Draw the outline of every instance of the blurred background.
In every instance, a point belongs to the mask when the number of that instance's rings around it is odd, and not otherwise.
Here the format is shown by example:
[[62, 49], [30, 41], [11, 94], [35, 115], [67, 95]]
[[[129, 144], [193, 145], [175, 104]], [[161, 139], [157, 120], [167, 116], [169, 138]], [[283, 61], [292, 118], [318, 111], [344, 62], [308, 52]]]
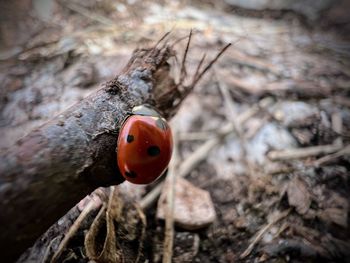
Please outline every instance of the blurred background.
[[[206, 158], [186, 177], [189, 181], [210, 193], [216, 213], [215, 224], [205, 230], [196, 231], [176, 230], [173, 262], [322, 262], [349, 262], [349, 222], [350, 162], [348, 145], [350, 136], [350, 0], [293, 0], [145, 1], [133, 0], [123, 1], [101, 0], [72, 1], [56, 0], [15, 0], [0, 2], [0, 151], [9, 148], [21, 137], [97, 89], [102, 82], [114, 78], [128, 61], [135, 48], [152, 46], [165, 32], [172, 31], [171, 38], [175, 40], [187, 36], [192, 28], [194, 33], [187, 63], [190, 73], [199, 62], [203, 54], [212, 59], [223, 45], [230, 42], [232, 46], [186, 99], [170, 124], [179, 134], [179, 155], [181, 160], [188, 158], [197, 148], [215, 136], [219, 128], [232, 121], [238, 128], [207, 153]], [[161, 243], [162, 226], [155, 219], [155, 207], [148, 216], [151, 223], [148, 229], [154, 234], [154, 244]], [[158, 252], [156, 244], [147, 257], [152, 261], [159, 262]], [[177, 44], [178, 57], [182, 57], [185, 43]], [[256, 249], [252, 252], [245, 249], [252, 243]], [[268, 224], [269, 229], [256, 236]]]

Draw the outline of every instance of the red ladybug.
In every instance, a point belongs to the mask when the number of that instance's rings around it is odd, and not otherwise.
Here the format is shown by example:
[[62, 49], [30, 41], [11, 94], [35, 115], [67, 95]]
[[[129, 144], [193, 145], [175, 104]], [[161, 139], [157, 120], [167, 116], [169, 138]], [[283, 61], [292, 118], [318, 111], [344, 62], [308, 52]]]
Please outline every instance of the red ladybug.
[[149, 107], [144, 105], [133, 108], [131, 116], [126, 119], [120, 131], [117, 144], [117, 161], [121, 173], [126, 180], [136, 184], [147, 184], [152, 182], [165, 172], [169, 163], [172, 154], [173, 142], [171, 130], [165, 119], [160, 116], [156, 111]]

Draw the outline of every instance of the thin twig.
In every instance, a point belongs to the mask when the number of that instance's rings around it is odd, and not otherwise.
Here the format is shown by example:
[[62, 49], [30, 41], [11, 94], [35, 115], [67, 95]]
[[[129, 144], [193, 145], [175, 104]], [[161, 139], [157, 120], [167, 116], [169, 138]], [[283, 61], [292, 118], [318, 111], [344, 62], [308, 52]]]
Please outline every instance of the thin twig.
[[42, 258], [41, 263], [49, 262], [48, 261], [48, 260], [50, 253], [52, 249], [53, 244], [61, 237], [59, 235], [57, 236], [51, 240], [45, 250], [45, 252]]
[[323, 164], [333, 160], [342, 156], [349, 155], [350, 155], [350, 145], [348, 145], [343, 148], [345, 149], [342, 149], [332, 154], [324, 156], [320, 158], [313, 162], [314, 167], [315, 166], [319, 166]]
[[288, 222], [284, 222], [279, 228], [277, 232], [273, 235], [272, 240], [274, 240], [280, 236], [289, 226], [289, 223]]
[[263, 116], [260, 120], [260, 122], [256, 125], [248, 128], [246, 132], [245, 131], [245, 136], [246, 140], [248, 140], [254, 137], [261, 128], [269, 121], [270, 117], [271, 116]]
[[265, 111], [266, 109], [267, 108], [272, 105], [274, 101], [272, 97], [267, 97], [261, 100], [260, 100], [258, 104], [254, 105], [248, 110], [244, 112], [237, 117], [237, 122], [241, 124], [245, 123], [246, 121], [262, 110]]
[[[174, 205], [176, 178], [176, 168], [178, 157], [178, 151], [177, 134], [174, 130], [174, 147], [172, 160], [169, 166], [168, 175], [167, 173], [166, 183], [169, 187], [165, 189], [168, 190], [166, 194], [167, 198], [165, 214], [165, 234], [163, 252], [163, 258], [162, 263], [171, 263], [172, 261], [173, 250], [174, 234]], [[164, 190], [165, 188], [163, 188], [163, 192]]]
[[171, 31], [169, 31], [165, 33], [157, 42], [153, 48], [154, 49], [156, 49], [161, 42], [169, 35], [170, 35]]
[[242, 162], [246, 167], [249, 175], [253, 174], [253, 168], [247, 157], [247, 150], [246, 146], [247, 144], [247, 140], [244, 134], [242, 128], [241, 129], [242, 125], [238, 123], [236, 110], [234, 108], [234, 104], [235, 104], [232, 98], [228, 88], [226, 84], [220, 80], [221, 79], [217, 76], [216, 71], [214, 71], [214, 75], [216, 79], [217, 84], [224, 99], [226, 110], [226, 117], [233, 125], [235, 133], [236, 133], [239, 140], [239, 144], [242, 152], [241, 156], [242, 160]]
[[139, 204], [142, 210], [144, 210], [144, 211], [150, 208], [152, 204], [153, 204], [160, 194], [163, 186], [163, 183], [160, 183], [152, 189], [148, 194], [143, 197]]
[[[170, 48], [174, 48], [178, 43], [185, 39], [188, 39], [188, 35], [181, 37], [178, 39], [174, 41], [175, 42], [171, 44], [170, 47]], [[193, 31], [192, 34], [194, 34]]]
[[188, 52], [192, 36], [192, 30], [191, 28], [188, 38], [188, 40], [183, 57], [180, 73], [180, 78], [179, 83], [182, 83], [185, 78], [187, 74], [186, 70], [186, 66], [185, 65]]
[[212, 66], [220, 57], [231, 45], [231, 43], [229, 43], [218, 53], [214, 59], [209, 62], [207, 66], [203, 69], [203, 71], [196, 76], [195, 77], [193, 83], [192, 82], [191, 86], [195, 86], [197, 83], [202, 77]]
[[329, 145], [324, 145], [308, 147], [292, 149], [281, 150], [275, 151], [270, 151], [267, 155], [269, 159], [274, 161], [279, 160], [284, 160], [297, 159], [310, 157], [315, 156], [322, 154], [328, 154], [333, 153], [342, 149], [344, 145], [336, 144], [331, 144]]
[[[340, 112], [336, 112], [331, 115], [331, 119], [332, 127], [333, 131], [337, 133], [338, 134], [342, 134], [343, 132], [343, 122], [342, 117]], [[343, 140], [342, 136], [339, 136], [336, 140], [336, 144], [343, 144]]]
[[256, 234], [253, 240], [245, 251], [240, 255], [240, 259], [243, 259], [249, 255], [252, 251], [255, 246], [262, 238], [265, 233], [274, 225], [284, 218], [290, 213], [291, 209], [290, 208], [286, 210], [282, 212], [281, 212], [277, 215], [276, 215], [274, 219], [259, 230]]
[[98, 208], [101, 204], [100, 202], [98, 206], [96, 206], [96, 202], [92, 199], [91, 199], [82, 211], [71, 227], [69, 229], [67, 233], [61, 242], [57, 250], [53, 256], [50, 262], [52, 263], [57, 262], [57, 261], [62, 253], [66, 247], [71, 238], [73, 237], [81, 225], [83, 221], [86, 217], [93, 209]]
[[98, 22], [105, 25], [110, 26], [116, 26], [116, 23], [113, 21], [109, 19], [104, 16], [94, 13], [83, 7], [79, 5], [75, 4], [71, 2], [66, 2], [66, 1], [62, 4], [68, 8], [90, 19]]
[[194, 82], [196, 78], [197, 74], [198, 75], [204, 61], [206, 56], [206, 53], [204, 53], [198, 65], [197, 66], [195, 73], [193, 76], [193, 81], [191, 82]]
[[137, 263], [141, 261], [143, 255], [142, 252], [144, 245], [143, 246], [144, 242], [146, 233], [146, 227], [147, 223], [146, 221], [146, 217], [142, 210], [139, 206], [136, 205], [135, 208], [137, 212], [139, 215], [142, 225], [142, 230], [141, 234], [139, 238], [140, 242], [141, 242], [138, 251], [138, 255], [135, 261], [135, 263]]
[[229, 121], [233, 123], [235, 132], [236, 132], [239, 137], [242, 137], [242, 130], [240, 126], [238, 125], [237, 120], [236, 111], [234, 108], [234, 104], [235, 104], [230, 94], [227, 86], [224, 82], [220, 81], [220, 79], [217, 75], [217, 73], [215, 69], [214, 74], [215, 80], [222, 95], [223, 96], [226, 109], [226, 117]]

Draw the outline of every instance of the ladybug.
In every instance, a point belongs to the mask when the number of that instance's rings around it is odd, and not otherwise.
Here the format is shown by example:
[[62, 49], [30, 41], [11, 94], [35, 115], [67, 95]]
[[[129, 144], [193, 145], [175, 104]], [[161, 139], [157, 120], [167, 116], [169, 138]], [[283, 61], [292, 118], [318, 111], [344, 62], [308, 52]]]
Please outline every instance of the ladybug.
[[165, 119], [156, 111], [152, 108], [145, 105], [133, 107], [132, 114], [124, 122], [120, 131], [117, 144], [117, 160], [120, 172], [125, 179], [130, 182], [136, 184], [147, 184], [152, 182], [162, 175], [166, 170], [171, 158], [173, 146], [173, 142], [171, 130]]

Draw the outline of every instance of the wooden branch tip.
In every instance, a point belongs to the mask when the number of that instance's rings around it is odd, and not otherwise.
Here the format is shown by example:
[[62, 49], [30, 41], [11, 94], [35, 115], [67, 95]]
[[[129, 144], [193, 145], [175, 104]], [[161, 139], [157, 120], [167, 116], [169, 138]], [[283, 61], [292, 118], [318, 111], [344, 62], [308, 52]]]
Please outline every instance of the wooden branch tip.
[[203, 71], [196, 76], [195, 77], [193, 82], [191, 86], [193, 86], [194, 87], [197, 83], [203, 76], [213, 65], [222, 55], [232, 44], [230, 43], [228, 44], [222, 48], [222, 50], [215, 56], [213, 60], [211, 60], [208, 64], [203, 70]]
[[184, 80], [187, 74], [186, 70], [186, 66], [185, 65], [188, 52], [192, 36], [192, 28], [189, 34], [188, 39], [188, 40], [183, 57], [181, 66], [180, 75], [180, 82], [181, 84]]
[[[14, 260], [46, 230], [72, 207], [99, 186], [107, 186], [119, 184], [124, 181], [117, 166], [116, 157], [116, 149], [118, 132], [123, 122], [134, 106], [148, 103], [160, 106], [160, 111], [167, 117], [167, 111], [174, 111], [171, 101], [175, 100], [180, 94], [169, 97], [163, 101], [157, 101], [157, 94], [172, 89], [175, 84], [170, 74], [170, 68], [167, 61], [173, 52], [167, 44], [160, 48], [140, 49], [135, 51], [124, 70], [112, 80], [102, 84], [100, 89], [43, 125], [29, 133], [7, 152], [0, 156], [0, 209], [1, 213], [0, 224], [4, 227], [0, 233], [0, 245], [3, 252], [2, 259], [8, 262]], [[158, 42], [163, 41], [170, 33], [166, 33]], [[169, 82], [171, 85], [162, 85]], [[18, 213], [25, 210], [27, 213]]]

